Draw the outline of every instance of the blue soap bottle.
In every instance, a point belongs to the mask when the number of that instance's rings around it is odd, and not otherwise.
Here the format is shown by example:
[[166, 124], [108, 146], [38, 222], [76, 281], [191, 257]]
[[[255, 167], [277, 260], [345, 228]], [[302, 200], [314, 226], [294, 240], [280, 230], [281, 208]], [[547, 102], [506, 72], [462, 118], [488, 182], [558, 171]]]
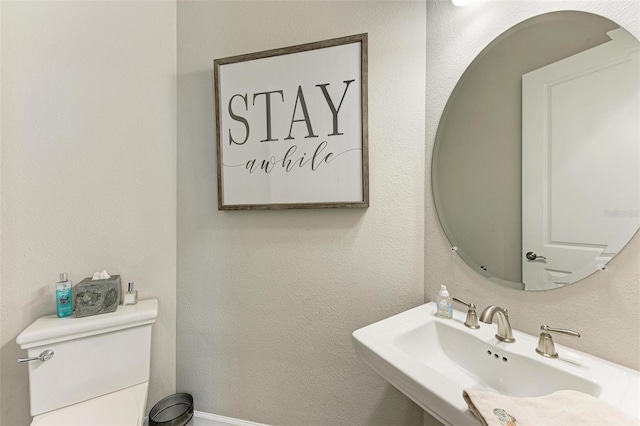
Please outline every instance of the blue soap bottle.
[[71, 316], [73, 313], [73, 300], [72, 283], [68, 279], [67, 273], [61, 273], [59, 277], [59, 282], [56, 283], [56, 304], [57, 316], [61, 318]]

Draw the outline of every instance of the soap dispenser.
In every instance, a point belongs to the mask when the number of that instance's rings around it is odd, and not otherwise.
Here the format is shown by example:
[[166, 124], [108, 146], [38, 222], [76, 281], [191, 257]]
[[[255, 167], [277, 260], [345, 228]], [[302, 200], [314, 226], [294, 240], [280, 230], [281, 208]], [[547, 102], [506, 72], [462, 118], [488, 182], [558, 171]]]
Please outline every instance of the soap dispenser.
[[68, 273], [59, 273], [59, 282], [56, 283], [56, 310], [57, 316], [61, 318], [71, 316], [73, 313], [73, 293], [72, 284], [68, 277]]
[[441, 288], [437, 300], [437, 309], [436, 316], [443, 318], [451, 319], [453, 315], [452, 312], [453, 311], [452, 306], [452, 300], [447, 290], [445, 285], [441, 285]]

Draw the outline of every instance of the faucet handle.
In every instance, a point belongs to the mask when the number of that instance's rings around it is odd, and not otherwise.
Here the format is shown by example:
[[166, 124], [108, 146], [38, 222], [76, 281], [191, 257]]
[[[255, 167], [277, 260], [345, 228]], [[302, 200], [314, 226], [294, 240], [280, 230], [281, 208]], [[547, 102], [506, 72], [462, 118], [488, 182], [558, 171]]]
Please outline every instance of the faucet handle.
[[551, 332], [568, 335], [580, 338], [581, 336], [579, 332], [571, 330], [565, 329], [552, 328], [547, 325], [541, 325], [540, 329], [541, 329], [538, 345], [536, 352], [541, 355], [550, 358], [556, 358], [558, 357], [552, 337]]
[[581, 336], [579, 332], [571, 330], [565, 329], [552, 328], [547, 325], [541, 325], [540, 329], [544, 332], [552, 332], [569, 335], [580, 338]]
[[464, 325], [472, 329], [476, 329], [480, 328], [476, 311], [476, 307], [473, 303], [469, 303], [463, 300], [453, 296], [453, 300], [464, 305], [468, 307], [467, 316]]

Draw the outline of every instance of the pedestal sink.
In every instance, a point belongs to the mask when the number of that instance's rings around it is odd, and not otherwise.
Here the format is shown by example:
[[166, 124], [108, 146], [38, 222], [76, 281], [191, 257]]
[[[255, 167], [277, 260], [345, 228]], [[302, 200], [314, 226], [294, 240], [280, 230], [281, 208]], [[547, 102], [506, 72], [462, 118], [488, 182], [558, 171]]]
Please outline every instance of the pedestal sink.
[[523, 397], [541, 396], [563, 389], [577, 390], [594, 396], [635, 417], [640, 419], [640, 372], [598, 358], [557, 344], [558, 359], [551, 359], [540, 356], [535, 351], [539, 338], [514, 330], [515, 343], [500, 342], [495, 337], [496, 325], [482, 324], [480, 329], [473, 330], [464, 326], [466, 313], [455, 311], [453, 320], [435, 317], [436, 307], [434, 303], [428, 303], [362, 328], [352, 334], [355, 352], [380, 375], [445, 425], [458, 426], [471, 425], [476, 426], [480, 423], [471, 415], [462, 397], [463, 390], [470, 388], [493, 390], [502, 394]]

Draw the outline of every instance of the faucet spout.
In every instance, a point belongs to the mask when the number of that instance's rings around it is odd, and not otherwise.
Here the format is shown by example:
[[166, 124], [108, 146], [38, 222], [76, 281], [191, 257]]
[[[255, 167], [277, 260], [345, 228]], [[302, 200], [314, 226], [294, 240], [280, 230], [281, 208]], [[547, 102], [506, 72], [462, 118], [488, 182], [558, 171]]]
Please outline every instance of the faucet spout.
[[498, 340], [509, 343], [515, 342], [515, 338], [513, 336], [512, 329], [508, 317], [508, 310], [493, 304], [484, 309], [480, 316], [479, 320], [490, 325], [493, 321], [494, 316], [497, 316], [498, 322], [497, 332], [495, 336]]

